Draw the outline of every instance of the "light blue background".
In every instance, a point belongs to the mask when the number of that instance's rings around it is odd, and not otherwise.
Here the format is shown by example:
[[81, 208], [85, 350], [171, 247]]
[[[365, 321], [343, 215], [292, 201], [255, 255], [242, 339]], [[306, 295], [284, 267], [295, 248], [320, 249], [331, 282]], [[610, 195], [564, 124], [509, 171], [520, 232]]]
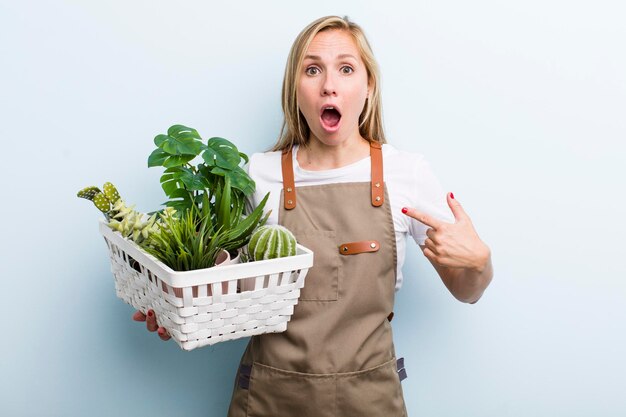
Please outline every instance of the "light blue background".
[[154, 210], [165, 200], [158, 182], [161, 170], [145, 166], [154, 136], [176, 122], [195, 127], [206, 138], [219, 135], [235, 141], [246, 154], [267, 149], [276, 139], [281, 124], [280, 89], [287, 52], [298, 31], [315, 18], [330, 14], [348, 15], [365, 28], [382, 69], [385, 122], [389, 141], [398, 147], [425, 154], [446, 189], [452, 191], [473, 220], [480, 237], [492, 247], [495, 279], [480, 302], [470, 307], [453, 299], [416, 245], [410, 242], [405, 284], [398, 296], [394, 325], [398, 355], [405, 355], [409, 377], [403, 385], [410, 416], [626, 416], [625, 311], [626, 288], [624, 199], [626, 116], [625, 6], [619, 1], [528, 0], [523, 2], [441, 0], [409, 2], [352, 1], [284, 2], [118, 1], [0, 1], [0, 97], [2, 261], [1, 285], [0, 416], [225, 416], [236, 366], [246, 342], [241, 340], [184, 353], [174, 342], [164, 343], [130, 319], [133, 309], [116, 298], [103, 240], [97, 230], [98, 211], [74, 193], [83, 186], [111, 181], [142, 211]]

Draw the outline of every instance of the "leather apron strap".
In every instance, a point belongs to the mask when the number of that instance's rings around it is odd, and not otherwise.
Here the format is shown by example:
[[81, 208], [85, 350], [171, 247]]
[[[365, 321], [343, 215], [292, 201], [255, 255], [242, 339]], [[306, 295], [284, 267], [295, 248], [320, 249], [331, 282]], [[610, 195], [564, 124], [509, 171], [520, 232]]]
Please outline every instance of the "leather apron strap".
[[[371, 176], [371, 204], [376, 207], [380, 207], [384, 204], [383, 169], [382, 146], [379, 142], [370, 142]], [[281, 158], [281, 165], [283, 181], [284, 201], [284, 209], [290, 210], [296, 207], [296, 192], [293, 168], [293, 157], [292, 148], [283, 151]]]

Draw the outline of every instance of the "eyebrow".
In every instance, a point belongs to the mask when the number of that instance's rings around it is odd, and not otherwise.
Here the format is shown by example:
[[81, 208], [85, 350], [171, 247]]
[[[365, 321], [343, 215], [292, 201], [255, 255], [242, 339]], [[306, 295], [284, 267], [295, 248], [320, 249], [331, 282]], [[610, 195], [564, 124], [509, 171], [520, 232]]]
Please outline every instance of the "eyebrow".
[[[356, 61], [356, 57], [350, 54], [342, 54], [337, 56], [338, 59], [351, 58], [355, 59]], [[307, 55], [303, 58], [306, 59], [321, 60], [321, 57], [316, 55]]]

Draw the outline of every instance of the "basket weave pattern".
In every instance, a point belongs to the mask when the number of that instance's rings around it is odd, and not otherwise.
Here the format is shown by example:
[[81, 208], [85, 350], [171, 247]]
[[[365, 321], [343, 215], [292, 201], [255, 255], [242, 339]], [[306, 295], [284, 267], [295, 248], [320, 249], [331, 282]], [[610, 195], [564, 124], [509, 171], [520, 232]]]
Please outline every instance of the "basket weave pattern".
[[201, 270], [180, 272], [174, 271], [101, 222], [100, 229], [107, 243], [117, 296], [135, 308], [145, 313], [150, 309], [154, 309], [159, 325], [165, 327], [182, 349], [189, 350], [223, 341], [265, 333], [285, 331], [299, 297], [308, 269], [313, 265], [313, 252], [298, 244], [297, 256], [210, 268]]

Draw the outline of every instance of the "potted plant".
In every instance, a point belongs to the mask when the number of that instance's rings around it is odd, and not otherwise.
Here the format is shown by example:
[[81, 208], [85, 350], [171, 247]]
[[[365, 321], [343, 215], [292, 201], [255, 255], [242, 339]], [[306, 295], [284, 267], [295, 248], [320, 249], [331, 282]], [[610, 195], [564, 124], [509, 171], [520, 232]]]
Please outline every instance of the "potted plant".
[[[245, 198], [254, 191], [254, 182], [240, 166], [242, 160], [248, 163], [248, 157], [237, 149], [235, 145], [223, 138], [213, 137], [205, 145], [195, 129], [180, 125], [173, 125], [166, 134], [157, 135], [153, 141], [157, 147], [148, 158], [148, 167], [162, 166], [166, 169], [160, 180], [162, 187], [169, 200], [164, 204], [182, 213], [188, 213], [205, 235], [210, 236], [215, 248], [220, 248], [229, 251], [231, 257], [239, 257], [238, 250], [247, 244], [251, 234], [258, 225], [264, 224], [269, 214], [262, 216], [269, 193], [248, 216], [244, 216]], [[200, 156], [203, 161], [196, 165], [192, 163]]]
[[[153, 308], [160, 324], [166, 328], [181, 347], [187, 350], [221, 341], [262, 333], [284, 331], [296, 304], [308, 269], [313, 264], [313, 253], [302, 245], [291, 246], [289, 251], [273, 251], [283, 259], [248, 259], [241, 250], [249, 243], [252, 234], [264, 225], [269, 215], [262, 213], [270, 193], [248, 215], [244, 214], [245, 198], [254, 191], [255, 183], [239, 165], [249, 159], [225, 138], [213, 137], [205, 143], [195, 129], [175, 124], [164, 134], [157, 135], [154, 140], [156, 147], [148, 159], [148, 167], [165, 167], [160, 183], [168, 198], [164, 209], [145, 214], [126, 204], [113, 184], [107, 182], [101, 190], [92, 186], [79, 191], [78, 196], [91, 200], [104, 213], [106, 222], [102, 220], [100, 230], [107, 243], [118, 296], [141, 311]], [[230, 259], [243, 259], [243, 263], [226, 265]], [[274, 240], [260, 239], [254, 245], [264, 244]], [[220, 262], [220, 268], [213, 267]]]

